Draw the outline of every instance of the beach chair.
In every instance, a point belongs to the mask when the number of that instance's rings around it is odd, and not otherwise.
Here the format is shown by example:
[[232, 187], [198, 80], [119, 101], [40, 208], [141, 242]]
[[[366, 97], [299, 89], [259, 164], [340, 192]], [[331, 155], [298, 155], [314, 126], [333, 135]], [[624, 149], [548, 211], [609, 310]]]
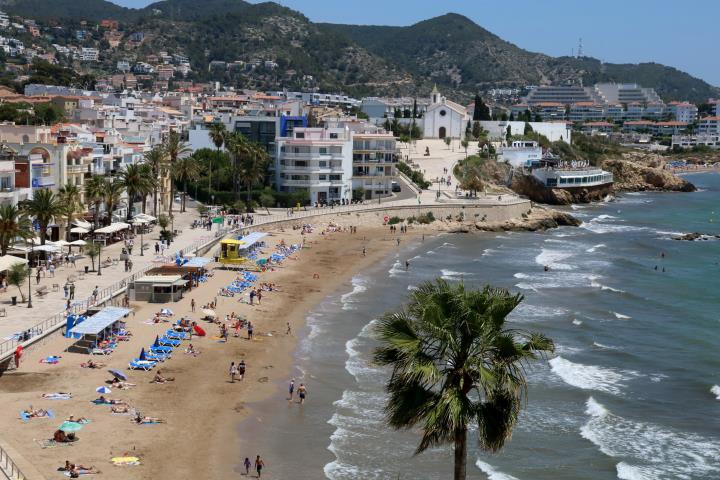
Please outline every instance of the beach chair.
[[108, 347], [109, 348], [93, 348], [91, 352], [92, 355], [110, 355], [113, 351], [113, 349]]
[[148, 348], [152, 353], [166, 355], [170, 356], [169, 355], [173, 352], [173, 348], [169, 346], [156, 346], [152, 345]]
[[171, 357], [170, 356], [169, 354], [160, 353], [156, 353], [151, 350], [149, 353], [146, 353], [146, 359], [149, 361], [159, 362], [163, 362]]
[[169, 338], [166, 336], [164, 336], [159, 339], [159, 342], [160, 346], [166, 346], [177, 347], [182, 343], [180, 340]]
[[157, 362], [145, 360], [134, 359], [133, 361], [129, 362], [129, 369], [147, 371], [151, 370], [156, 366]]
[[165, 335], [167, 338], [175, 340], [184, 340], [188, 338], [188, 334], [185, 332], [177, 332], [173, 330], [168, 330]]

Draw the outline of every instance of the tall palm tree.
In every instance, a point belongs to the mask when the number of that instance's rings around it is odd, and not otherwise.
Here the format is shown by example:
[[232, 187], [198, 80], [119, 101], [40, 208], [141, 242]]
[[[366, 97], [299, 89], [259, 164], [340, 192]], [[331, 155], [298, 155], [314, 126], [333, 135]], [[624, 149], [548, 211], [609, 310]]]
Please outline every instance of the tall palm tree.
[[142, 200], [142, 213], [146, 213], [146, 209], [147, 197], [156, 190], [157, 186], [157, 179], [153, 172], [151, 165], [144, 163], [140, 165], [140, 169], [141, 175], [145, 178], [146, 184], [147, 189], [142, 190], [140, 193]]
[[[227, 133], [227, 131], [224, 123], [216, 122], [209, 126], [208, 134], [212, 142], [215, 146], [217, 155], [218, 165], [220, 164], [220, 150], [224, 144]], [[210, 190], [212, 190], [212, 162], [211, 158], [209, 162], [208, 183], [208, 194], [210, 194]]]
[[[192, 152], [192, 150], [187, 143], [183, 141], [179, 133], [174, 130], [171, 130], [165, 140], [163, 145], [163, 149], [168, 160], [171, 171], [178, 159], [186, 156]], [[174, 199], [174, 183], [171, 175], [170, 182], [170, 193], [169, 214], [172, 216], [173, 203]]]
[[99, 224], [100, 206], [103, 204], [106, 190], [109, 182], [102, 176], [93, 176], [85, 182], [84, 186], [85, 200], [88, 206], [93, 205], [94, 207], [94, 227], [98, 228]]
[[239, 173], [241, 168], [240, 164], [248, 158], [251, 146], [244, 135], [239, 132], [233, 132], [225, 135], [225, 146], [231, 156], [232, 166], [232, 179], [233, 191], [236, 196], [239, 192], [240, 178]]
[[76, 213], [81, 212], [81, 192], [77, 185], [69, 183], [59, 189], [59, 197], [61, 202], [62, 214], [65, 218], [66, 228], [66, 240], [70, 242], [71, 225]]
[[[112, 218], [113, 212], [118, 205], [119, 205], [122, 194], [125, 190], [124, 186], [120, 180], [108, 181], [104, 196], [104, 200], [106, 207], [108, 216], [107, 220], [108, 224], [112, 223]], [[131, 207], [128, 203], [128, 209]]]
[[166, 160], [165, 153], [162, 146], [156, 146], [144, 154], [145, 165], [148, 165], [151, 169], [153, 181], [153, 187], [152, 191], [153, 195], [153, 216], [157, 217], [158, 195], [159, 181], [157, 180], [165, 175], [166, 167]]
[[181, 212], [186, 212], [185, 208], [187, 191], [187, 184], [188, 180], [193, 181], [197, 180], [200, 175], [200, 169], [197, 160], [192, 156], [188, 156], [177, 160], [172, 167], [172, 176], [175, 181], [183, 184], [183, 190], [181, 206]]
[[38, 189], [33, 194], [33, 198], [22, 202], [21, 207], [25, 214], [33, 218], [38, 222], [40, 229], [40, 236], [41, 244], [45, 245], [48, 227], [54, 220], [54, 219], [62, 214], [62, 206], [60, 198], [55, 195], [50, 189]]
[[12, 245], [16, 238], [29, 238], [32, 236], [31, 229], [32, 225], [30, 220], [24, 212], [14, 205], [2, 205], [0, 208], [0, 255], [6, 255], [9, 247]]
[[411, 294], [410, 301], [401, 312], [384, 314], [375, 330], [382, 345], [375, 350], [375, 362], [393, 368], [386, 386], [389, 397], [386, 409], [388, 423], [395, 429], [408, 429], [418, 425], [423, 434], [415, 454], [441, 444], [450, 443], [454, 444], [454, 480], [466, 479], [467, 434], [469, 426], [475, 422], [478, 426], [478, 440], [481, 448], [493, 452], [499, 451], [510, 437], [527, 394], [527, 384], [524, 372], [525, 366], [544, 352], [554, 350], [553, 342], [544, 335], [506, 328], [506, 317], [524, 298], [520, 295], [512, 295], [506, 290], [487, 287], [481, 290], [466, 289], [463, 283], [451, 283], [438, 278], [435, 282], [425, 282]]
[[147, 165], [141, 164], [130, 164], [120, 174], [116, 181], [126, 190], [128, 198], [128, 207], [127, 218], [129, 221], [132, 217], [131, 207], [135, 199], [140, 196], [146, 195], [152, 191], [153, 185], [152, 175]]
[[263, 182], [266, 176], [269, 158], [262, 145], [251, 144], [248, 149], [248, 155], [240, 162], [238, 172], [239, 181], [247, 188], [247, 198], [246, 203], [249, 212], [251, 209], [251, 194], [253, 185]]

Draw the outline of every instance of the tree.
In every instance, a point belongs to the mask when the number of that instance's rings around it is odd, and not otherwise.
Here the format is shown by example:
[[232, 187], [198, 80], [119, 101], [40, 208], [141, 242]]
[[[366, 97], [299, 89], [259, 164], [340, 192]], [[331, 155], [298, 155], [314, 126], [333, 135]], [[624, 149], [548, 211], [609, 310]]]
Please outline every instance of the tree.
[[75, 184], [68, 183], [59, 189], [59, 197], [61, 205], [61, 214], [65, 217], [66, 235], [66, 241], [70, 241], [71, 225], [76, 213], [78, 213], [81, 209], [80, 199], [81, 195], [80, 189]]
[[239, 132], [233, 132], [228, 135], [225, 140], [227, 149], [232, 159], [232, 181], [233, 191], [236, 196], [239, 192], [240, 179], [239, 175], [240, 165], [249, 154], [251, 146], [243, 134]]
[[[95, 271], [95, 260], [100, 254], [100, 245], [93, 242], [88, 244], [85, 248], [85, 253], [89, 256], [91, 260], [92, 270]], [[98, 258], [98, 264], [102, 260]]]
[[[179, 133], [174, 130], [171, 130], [165, 140], [163, 148], [169, 162], [170, 170], [172, 171], [173, 166], [178, 159], [186, 156], [192, 152], [191, 148], [181, 138]], [[172, 215], [174, 199], [174, 183], [171, 175], [170, 184], [170, 193], [169, 214]]]
[[474, 134], [472, 134], [473, 124], [471, 120], [468, 120], [466, 125], [465, 134], [465, 138], [470, 137]]
[[469, 144], [469, 142], [467, 138], [466, 138], [461, 141], [461, 144], [465, 151], [466, 157], [467, 159], [467, 151]]
[[130, 164], [122, 171], [116, 181], [120, 186], [126, 190], [128, 198], [128, 209], [126, 217], [129, 221], [132, 217], [132, 206], [136, 197], [143, 197], [143, 210], [146, 196], [154, 189], [154, 182], [151, 171], [148, 165], [144, 164]]
[[514, 114], [515, 113], [511, 112], [509, 117], [509, 121], [513, 121], [515, 120], [514, 115]]
[[483, 101], [479, 94], [475, 94], [475, 98], [473, 116], [473, 121], [491, 120], [490, 110], [487, 106]]
[[444, 143], [448, 146], [448, 150], [450, 148], [451, 140], [451, 138], [450, 137], [445, 137], [444, 139]]
[[482, 129], [481, 125], [478, 120], [473, 123], [472, 134], [473, 138], [475, 139], [479, 139], [481, 135], [482, 131]]
[[509, 145], [511, 141], [512, 135], [512, 130], [511, 125], [509, 125], [507, 126], [506, 135], [506, 141], [508, 144]]
[[24, 303], [25, 299], [24, 293], [22, 287], [29, 274], [28, 269], [29, 267], [24, 264], [16, 264], [8, 270], [7, 275], [7, 281], [9, 285], [17, 286], [21, 296], [21, 299]]
[[251, 211], [251, 190], [253, 185], [263, 181], [267, 170], [267, 166], [269, 158], [262, 146], [258, 145], [250, 145], [247, 154], [239, 164], [237, 173], [239, 181], [247, 188], [247, 197], [246, 204], [248, 211]]
[[448, 442], [454, 445], [454, 480], [466, 479], [467, 433], [471, 424], [476, 424], [479, 447], [490, 452], [499, 452], [511, 435], [528, 390], [524, 369], [543, 352], [554, 350], [553, 341], [541, 334], [506, 328], [506, 318], [524, 298], [520, 295], [487, 286], [480, 290], [467, 290], [462, 282], [452, 283], [438, 279], [434, 282], [425, 282], [412, 292], [410, 302], [400, 312], [384, 314], [376, 328], [376, 333], [381, 345], [374, 352], [375, 363], [393, 368], [385, 388], [389, 395], [385, 409], [389, 425], [396, 429], [408, 429], [420, 426], [422, 437], [415, 454]]
[[103, 203], [108, 182], [103, 176], [93, 176], [85, 182], [84, 186], [85, 200], [88, 205], [94, 205], [94, 225], [96, 229], [99, 225], [99, 221], [100, 207]]
[[523, 135], [530, 135], [533, 133], [533, 129], [529, 122], [525, 122]]
[[144, 154], [145, 163], [150, 167], [153, 180], [153, 216], [157, 217], [158, 195], [159, 179], [165, 176], [167, 168], [165, 154], [161, 146], [156, 146]]
[[39, 223], [41, 245], [45, 245], [48, 227], [54, 220], [54, 219], [62, 214], [62, 208], [60, 199], [49, 189], [38, 189], [33, 194], [33, 198], [22, 202], [21, 207], [25, 214], [35, 219]]
[[[209, 126], [208, 134], [212, 142], [216, 146], [218, 166], [220, 162], [220, 150], [224, 144], [227, 131], [224, 123], [216, 122]], [[212, 161], [210, 161], [208, 172], [208, 194], [212, 189]]]
[[[108, 225], [112, 223], [112, 218], [115, 208], [119, 205], [122, 194], [125, 190], [121, 180], [114, 180], [106, 183], [106, 189], [103, 197], [107, 211], [107, 223]], [[128, 204], [128, 209], [131, 207]]]
[[26, 239], [32, 237], [31, 227], [31, 223], [26, 214], [14, 205], [2, 205], [0, 208], [0, 255], [6, 255], [9, 248], [18, 237]]
[[165, 232], [167, 228], [170, 224], [170, 220], [168, 216], [165, 214], [160, 214], [158, 217], [158, 224], [160, 227], [162, 232]]
[[192, 156], [188, 156], [177, 160], [172, 167], [171, 173], [174, 180], [179, 183], [182, 183], [183, 187], [181, 207], [181, 212], [186, 212], [186, 207], [187, 185], [188, 181], [197, 181], [200, 175], [200, 170], [197, 160]]

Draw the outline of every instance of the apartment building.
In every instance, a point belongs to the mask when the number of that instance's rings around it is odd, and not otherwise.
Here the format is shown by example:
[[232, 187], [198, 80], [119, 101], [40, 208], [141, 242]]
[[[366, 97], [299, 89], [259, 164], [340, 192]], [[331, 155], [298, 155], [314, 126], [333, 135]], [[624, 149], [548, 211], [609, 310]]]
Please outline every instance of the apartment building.
[[675, 121], [687, 123], [687, 124], [694, 123], [698, 117], [698, 107], [688, 102], [672, 102], [668, 104], [668, 112]]
[[364, 191], [364, 199], [371, 199], [390, 195], [392, 191], [392, 183], [397, 177], [398, 151], [396, 145], [396, 140], [392, 133], [380, 128], [363, 123], [355, 122], [349, 126], [352, 133], [352, 189], [358, 193], [354, 196], [359, 197], [359, 191]]
[[574, 123], [587, 122], [595, 122], [605, 120], [605, 110], [604, 105], [593, 102], [578, 102], [570, 106], [568, 116], [568, 120]]
[[594, 97], [592, 89], [579, 86], [548, 85], [546, 86], [539, 86], [531, 90], [523, 103], [533, 106], [543, 103], [559, 103], [562, 105], [570, 105], [581, 102], [595, 102], [596, 98]]
[[697, 146], [706, 146], [715, 149], [720, 149], [720, 134], [716, 133], [701, 133], [694, 135], [682, 135], [680, 134], [672, 136], [671, 147], [672, 149], [679, 148], [684, 148], [682, 149], [691, 148]]
[[95, 48], [91, 48], [83, 47], [78, 54], [78, 59], [81, 61], [90, 61], [97, 62], [99, 59], [99, 50]]
[[720, 116], [702, 117], [698, 122], [698, 132], [701, 134], [720, 134]]
[[291, 137], [276, 137], [275, 181], [277, 189], [282, 192], [307, 191], [311, 203], [327, 203], [339, 201], [348, 201], [352, 200], [353, 140], [351, 131], [348, 127], [336, 126], [324, 128], [295, 128]]
[[0, 205], [17, 205], [18, 203], [31, 198], [32, 194], [30, 187], [28, 160], [27, 158], [17, 158], [14, 151], [5, 148], [0, 154]]

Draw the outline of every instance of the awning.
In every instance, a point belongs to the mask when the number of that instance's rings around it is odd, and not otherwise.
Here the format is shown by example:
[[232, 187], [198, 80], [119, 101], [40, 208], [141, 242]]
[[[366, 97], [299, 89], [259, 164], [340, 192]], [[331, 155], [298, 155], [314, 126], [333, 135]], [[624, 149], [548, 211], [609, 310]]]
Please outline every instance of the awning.
[[175, 285], [181, 285], [185, 282], [180, 275], [147, 275], [136, 280], [136, 283], [150, 283], [156, 285], [166, 286]]
[[77, 325], [70, 330], [70, 333], [77, 334], [89, 334], [91, 335], [99, 333], [114, 323], [120, 320], [131, 312], [130, 309], [119, 307], [105, 307], [99, 312], [78, 325]]
[[70, 245], [70, 243], [62, 239], [52, 243], [56, 246], [61, 247], [62, 247]]
[[4, 271], [9, 269], [18, 264], [24, 264], [29, 263], [27, 259], [17, 257], [10, 255], [0, 256], [0, 271]]
[[80, 227], [74, 227], [70, 229], [71, 233], [74, 233], [85, 234], [89, 233], [90, 230], [86, 229], [88, 228]]
[[137, 219], [145, 220], [149, 222], [155, 221], [158, 219], [157, 218], [151, 215], [143, 213], [139, 213], [132, 218]]
[[79, 219], [75, 219], [72, 223], [74, 225], [84, 228], [88, 230], [92, 228], [92, 224], [83, 220]]
[[267, 233], [259, 232], [252, 232], [244, 237], [240, 238], [240, 242], [239, 249], [245, 249], [249, 248], [259, 242], [263, 238], [268, 235]]
[[108, 234], [115, 233], [122, 230], [128, 229], [130, 226], [129, 224], [122, 222], [117, 222], [105, 227], [95, 230], [95, 233], [99, 233]]
[[145, 219], [139, 218], [133, 218], [130, 223], [134, 225], [139, 225], [146, 224], [150, 223], [150, 221]]
[[77, 246], [83, 246], [87, 245], [87, 242], [83, 240], [75, 240], [77, 241], [70, 242], [69, 246], [70, 245]]
[[206, 257], [192, 257], [194, 258], [189, 258], [187, 262], [181, 265], [183, 267], [193, 267], [195, 268], [204, 267], [213, 261], [213, 259]]
[[59, 247], [55, 245], [51, 245], [45, 244], [47, 245], [42, 245], [36, 246], [31, 250], [37, 252], [39, 251], [50, 252], [57, 252], [59, 249]]

